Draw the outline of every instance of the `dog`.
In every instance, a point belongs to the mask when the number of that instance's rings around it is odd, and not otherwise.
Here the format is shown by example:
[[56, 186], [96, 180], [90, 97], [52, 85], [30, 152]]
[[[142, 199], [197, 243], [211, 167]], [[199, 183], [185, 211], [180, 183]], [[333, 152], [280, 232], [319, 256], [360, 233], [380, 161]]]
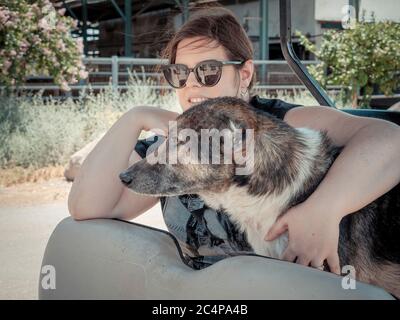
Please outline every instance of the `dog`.
[[[294, 128], [283, 121], [266, 112], [255, 108], [239, 98], [223, 97], [209, 99], [187, 110], [177, 118], [175, 127], [164, 141], [151, 151], [155, 159], [165, 159], [164, 164], [160, 161], [150, 163], [147, 158], [136, 163], [120, 174], [121, 181], [135, 193], [153, 196], [174, 196], [186, 194], [198, 194], [211, 209], [224, 211], [247, 237], [249, 243], [256, 254], [280, 259], [288, 243], [287, 232], [273, 241], [265, 241], [264, 237], [276, 220], [290, 208], [304, 201], [313, 193], [342, 149], [334, 145], [325, 132], [312, 130], [307, 128]], [[338, 254], [341, 266], [349, 265], [354, 267], [357, 280], [380, 286], [400, 298], [400, 201], [398, 185], [356, 213], [344, 217], [340, 223]], [[199, 159], [209, 160], [218, 153], [221, 157], [226, 155], [225, 148], [229, 139], [220, 139], [216, 148], [205, 145], [198, 139], [205, 129], [214, 129], [231, 133], [233, 152], [225, 159], [227, 163], [205, 163]], [[238, 169], [243, 169], [243, 160], [239, 165], [237, 159], [247, 159], [250, 170], [245, 174], [238, 174]], [[187, 140], [187, 136], [177, 134], [187, 129], [191, 130], [193, 139]], [[175, 151], [179, 162], [172, 163], [171, 151]]]

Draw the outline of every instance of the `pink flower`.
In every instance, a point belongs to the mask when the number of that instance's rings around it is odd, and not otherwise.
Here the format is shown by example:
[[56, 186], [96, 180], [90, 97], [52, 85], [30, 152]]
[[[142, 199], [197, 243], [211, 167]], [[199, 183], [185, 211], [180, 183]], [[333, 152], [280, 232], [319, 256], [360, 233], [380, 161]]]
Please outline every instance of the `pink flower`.
[[20, 45], [20, 50], [24, 53], [26, 52], [29, 46], [29, 45], [26, 41], [22, 41]]
[[41, 18], [38, 24], [39, 27], [46, 31], [50, 30], [50, 27], [46, 18], [42, 18], [42, 20]]
[[62, 33], [64, 33], [68, 32], [68, 30], [66, 26], [62, 23], [58, 22], [57, 26], [57, 30]]
[[80, 53], [83, 53], [84, 48], [83, 44], [83, 40], [80, 38], [78, 39], [77, 40], [77, 48]]
[[8, 18], [9, 14], [10, 16], [10, 11], [6, 8], [2, 7], [0, 7], [0, 19], [1, 17]]
[[9, 12], [6, 10], [2, 10], [0, 7], [0, 23], [3, 24], [9, 19]]
[[57, 49], [58, 49], [63, 52], [63, 50], [64, 52], [66, 48], [64, 42], [61, 40], [60, 39], [57, 43]]
[[8, 60], [5, 60], [3, 63], [3, 65], [5, 69], [5, 70], [9, 69], [10, 65], [11, 67], [12, 62]]
[[62, 16], [65, 14], [66, 10], [67, 9], [63, 8], [59, 10], [58, 9], [58, 13]]
[[50, 56], [51, 55], [51, 51], [47, 48], [43, 48], [42, 52], [43, 50], [43, 52], [46, 56]]
[[88, 72], [84, 70], [80, 70], [79, 73], [79, 77], [82, 79], [86, 79], [88, 76]]
[[66, 81], [62, 81], [60, 86], [63, 91], [70, 91], [71, 89]]
[[11, 50], [10, 52], [10, 56], [16, 56], [16, 51], [15, 50]]

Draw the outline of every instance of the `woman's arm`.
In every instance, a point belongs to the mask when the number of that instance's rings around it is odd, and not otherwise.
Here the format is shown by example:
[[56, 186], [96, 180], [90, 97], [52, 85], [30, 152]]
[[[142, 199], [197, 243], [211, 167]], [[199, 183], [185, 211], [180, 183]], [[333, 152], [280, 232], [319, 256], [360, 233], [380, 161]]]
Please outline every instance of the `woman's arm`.
[[344, 146], [343, 150], [331, 167], [326, 176], [312, 195], [304, 202], [288, 211], [270, 230], [267, 239], [272, 240], [285, 231], [289, 229], [289, 246], [284, 256], [285, 260], [294, 260], [297, 256], [297, 262], [307, 265], [310, 263], [315, 266], [320, 266], [326, 258], [332, 270], [338, 271], [337, 245], [338, 241], [338, 224], [343, 216], [359, 210], [398, 184], [400, 180], [400, 127], [392, 123], [383, 120], [353, 116], [331, 108], [323, 107], [298, 107], [288, 112], [284, 120], [294, 127], [306, 127], [318, 130], [324, 130], [337, 146]]
[[176, 113], [153, 107], [134, 107], [123, 115], [110, 129], [86, 158], [72, 186], [68, 200], [69, 213], [77, 220], [100, 218], [119, 218], [129, 220], [134, 218], [155, 205], [159, 201], [157, 197], [142, 196], [135, 194], [123, 185], [119, 178], [119, 174], [129, 166], [141, 159], [134, 149], [142, 129], [147, 130], [158, 128], [166, 132], [168, 121], [176, 118]]
[[390, 122], [378, 119], [353, 116], [332, 108], [322, 107], [302, 107], [293, 109], [287, 113], [286, 121], [294, 127], [306, 127], [318, 130], [325, 130], [334, 143], [339, 146], [344, 146], [343, 150], [331, 167], [323, 181], [307, 201], [312, 202], [314, 206], [319, 204], [321, 209], [329, 205], [335, 212], [341, 212], [342, 216], [357, 211], [388, 191], [400, 182], [400, 127]]

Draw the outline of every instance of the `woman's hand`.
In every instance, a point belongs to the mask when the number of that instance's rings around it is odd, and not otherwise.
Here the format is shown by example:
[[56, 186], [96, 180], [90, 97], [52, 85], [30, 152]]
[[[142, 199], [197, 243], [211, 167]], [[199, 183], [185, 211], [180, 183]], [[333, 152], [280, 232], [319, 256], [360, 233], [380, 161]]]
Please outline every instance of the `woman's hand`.
[[307, 206], [306, 201], [290, 209], [279, 219], [274, 224], [264, 239], [269, 241], [273, 240], [288, 230], [289, 238], [288, 246], [280, 259], [292, 262], [321, 269], [326, 259], [330, 269], [330, 271], [340, 275], [340, 267], [338, 253], [339, 227], [340, 218], [328, 210], [323, 211]]
[[139, 106], [141, 107], [133, 107], [130, 111], [136, 115], [134, 116], [139, 118], [139, 122], [142, 126], [142, 130], [149, 131], [166, 136], [168, 135], [169, 121], [174, 121], [179, 115], [179, 113], [174, 112], [162, 109], [155, 107], [145, 107]]

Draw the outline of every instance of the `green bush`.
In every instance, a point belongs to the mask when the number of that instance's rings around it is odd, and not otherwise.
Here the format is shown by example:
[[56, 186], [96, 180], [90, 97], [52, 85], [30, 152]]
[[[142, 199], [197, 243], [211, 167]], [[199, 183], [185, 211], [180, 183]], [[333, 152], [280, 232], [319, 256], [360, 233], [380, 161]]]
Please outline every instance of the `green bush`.
[[345, 86], [347, 90], [343, 94], [344, 103], [351, 100], [353, 107], [357, 107], [358, 94], [361, 88], [362, 99], [361, 104], [364, 108], [369, 106], [374, 87], [377, 86], [385, 95], [389, 95], [400, 86], [400, 24], [388, 21], [375, 22], [373, 14], [369, 23], [363, 19], [355, 24], [354, 28], [342, 30], [330, 30], [323, 34], [321, 45], [319, 49], [308, 39], [299, 32], [300, 41], [307, 49], [315, 54], [320, 63], [316, 65], [309, 66], [309, 71], [323, 86], [330, 85], [338, 85]]

